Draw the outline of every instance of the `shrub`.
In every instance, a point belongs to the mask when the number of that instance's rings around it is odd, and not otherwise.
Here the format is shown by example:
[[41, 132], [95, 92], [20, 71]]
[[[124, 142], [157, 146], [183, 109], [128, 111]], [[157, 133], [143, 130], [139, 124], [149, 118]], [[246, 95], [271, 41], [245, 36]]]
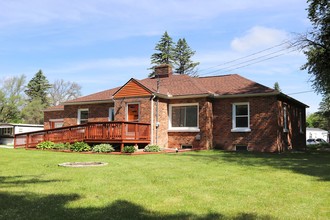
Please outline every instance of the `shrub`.
[[146, 152], [160, 152], [161, 151], [159, 146], [157, 145], [149, 145], [145, 147], [144, 150]]
[[70, 143], [55, 143], [55, 146], [54, 144], [53, 149], [63, 150], [67, 150], [70, 149], [71, 146]]
[[125, 146], [122, 152], [125, 153], [134, 153], [136, 150], [134, 146]]
[[50, 141], [43, 141], [45, 142], [41, 142], [37, 144], [36, 148], [39, 149], [52, 149], [54, 146], [56, 144]]
[[327, 148], [330, 148], [330, 144], [328, 143], [317, 143], [319, 144], [315, 144], [307, 145], [307, 148], [310, 150], [323, 150]]
[[101, 153], [105, 153], [112, 152], [114, 151], [114, 147], [113, 149], [112, 145], [108, 144], [98, 144], [100, 145], [95, 145], [92, 150], [94, 152]]
[[81, 142], [75, 142], [75, 143], [71, 145], [70, 149], [77, 152], [88, 151], [92, 150], [91, 149], [91, 148], [87, 143]]

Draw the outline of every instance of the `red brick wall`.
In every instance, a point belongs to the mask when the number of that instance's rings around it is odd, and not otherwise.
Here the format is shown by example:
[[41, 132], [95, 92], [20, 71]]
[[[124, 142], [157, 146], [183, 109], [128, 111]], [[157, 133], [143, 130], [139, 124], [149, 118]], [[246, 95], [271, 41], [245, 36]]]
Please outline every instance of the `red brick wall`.
[[153, 137], [154, 143], [163, 148], [168, 148], [168, 122], [168, 100], [160, 99], [158, 103], [158, 119], [159, 125], [158, 129], [156, 129], [157, 115], [157, 98], [154, 102], [154, 122]]
[[68, 105], [64, 106], [64, 126], [69, 126], [78, 124], [77, 123], [78, 113], [78, 109], [87, 109], [89, 110], [88, 121], [91, 122], [95, 122], [108, 121], [109, 113], [109, 107], [113, 107], [114, 103], [102, 103], [100, 104], [95, 104], [75, 105]]
[[[206, 98], [194, 99], [170, 100], [160, 99], [158, 105], [158, 120], [159, 124], [158, 133], [156, 137], [156, 122], [157, 100], [153, 102], [153, 109], [154, 113], [153, 122], [153, 142], [155, 145], [157, 136], [157, 144], [162, 147], [179, 148], [183, 145], [191, 145], [195, 148], [205, 148], [203, 149], [218, 148], [228, 150], [234, 150], [236, 145], [247, 145], [249, 150], [267, 152], [283, 151], [289, 149], [305, 148], [305, 121], [306, 117], [305, 108], [287, 100], [282, 100], [273, 95], [267, 97], [236, 98], [216, 99], [211, 100]], [[151, 123], [151, 97], [139, 97], [135, 98], [127, 98], [117, 99], [112, 103], [93, 104], [83, 105], [68, 105], [64, 107], [64, 111], [44, 112], [45, 129], [49, 128], [49, 120], [64, 118], [64, 126], [77, 125], [78, 109], [89, 109], [89, 122], [108, 121], [109, 113], [109, 107], [115, 106], [115, 121], [126, 121], [126, 107], [128, 103], [139, 103], [140, 107], [140, 122]], [[168, 132], [169, 124], [169, 104], [180, 104], [190, 103], [199, 103], [199, 124], [200, 132]], [[232, 103], [249, 102], [250, 108], [250, 132], [231, 132], [232, 126]], [[287, 107], [288, 114], [288, 124], [289, 132], [283, 132], [283, 107], [284, 103]], [[299, 111], [302, 115], [302, 122], [303, 132], [300, 132], [299, 125]]]
[[64, 112], [63, 110], [61, 111], [45, 111], [44, 114], [44, 129], [49, 129], [51, 128], [50, 119], [63, 119], [64, 117]]
[[170, 104], [199, 103], [199, 124], [200, 132], [168, 132], [168, 148], [181, 148], [181, 145], [190, 145], [194, 148], [202, 148], [207, 149], [212, 148], [212, 141], [213, 137], [212, 130], [213, 126], [212, 122], [213, 118], [212, 102], [205, 98], [199, 99], [192, 99], [186, 100], [188, 99], [178, 100], [170, 100]]
[[[264, 97], [242, 98], [238, 98], [218, 99], [214, 100], [213, 107], [214, 118], [213, 119], [213, 127], [214, 147], [227, 150], [235, 150], [235, 145], [246, 145], [248, 149], [253, 151], [272, 152], [277, 151], [278, 147], [277, 139], [278, 133], [278, 120], [277, 122], [278, 111], [277, 100], [275, 96], [273, 97]], [[250, 108], [250, 124], [251, 132], [231, 132], [232, 126], [232, 103], [249, 102]]]
[[[279, 122], [280, 127], [279, 130], [279, 137], [278, 135], [280, 146], [280, 151], [283, 151], [296, 149], [304, 149], [306, 146], [306, 112], [305, 107], [297, 105], [293, 103], [288, 100], [278, 99]], [[284, 106], [286, 106], [287, 112], [287, 124], [288, 130], [286, 133], [284, 130]], [[299, 118], [301, 113], [301, 119]], [[302, 129], [299, 128], [302, 127]]]

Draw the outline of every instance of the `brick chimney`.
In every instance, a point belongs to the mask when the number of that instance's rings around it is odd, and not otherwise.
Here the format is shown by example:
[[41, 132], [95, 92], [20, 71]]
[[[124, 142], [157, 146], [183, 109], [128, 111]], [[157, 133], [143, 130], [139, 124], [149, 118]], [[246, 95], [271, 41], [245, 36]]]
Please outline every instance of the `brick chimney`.
[[172, 70], [172, 66], [169, 64], [162, 64], [160, 65], [155, 67], [155, 77], [168, 77], [173, 74]]

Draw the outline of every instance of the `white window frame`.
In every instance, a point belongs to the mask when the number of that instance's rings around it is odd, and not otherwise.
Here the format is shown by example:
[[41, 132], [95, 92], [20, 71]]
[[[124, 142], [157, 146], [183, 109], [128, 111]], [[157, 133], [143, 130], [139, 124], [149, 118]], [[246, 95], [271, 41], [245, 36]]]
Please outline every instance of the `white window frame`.
[[114, 121], [114, 107], [110, 107], [109, 110], [109, 114], [108, 121]]
[[137, 104], [138, 106], [138, 120], [134, 122], [139, 122], [140, 120], [140, 110], [141, 112], [140, 107], [140, 103], [138, 102], [129, 102], [131, 103], [126, 103], [125, 114], [125, 120], [128, 121], [128, 105], [132, 105]]
[[78, 109], [78, 113], [77, 124], [80, 125], [81, 123], [81, 112], [84, 111], [88, 111], [88, 115], [89, 113], [89, 109], [87, 108], [83, 108], [85, 109]]
[[[169, 127], [168, 131], [171, 132], [200, 132], [199, 125], [199, 103], [182, 103], [180, 104], [170, 104], [169, 107]], [[195, 127], [172, 127], [172, 107], [176, 107], [178, 106], [182, 107], [189, 106], [196, 106], [197, 108], [197, 126]]]
[[287, 110], [287, 106], [284, 106], [283, 109], [283, 132], [288, 132], [288, 123]]
[[[54, 125], [57, 123], [62, 123], [62, 126], [61, 127], [63, 127], [64, 121], [64, 119], [49, 119], [49, 121], [54, 123]], [[55, 127], [55, 128], [59, 128], [60, 127]]]
[[301, 134], [305, 133], [303, 131], [303, 123], [302, 116], [302, 112], [303, 111], [299, 110], [299, 129]]
[[[250, 124], [250, 106], [249, 102], [241, 102], [237, 103], [233, 103], [232, 106], [232, 127], [231, 132], [249, 132], [251, 131]], [[247, 105], [248, 111], [248, 116], [247, 114], [248, 120], [248, 127], [236, 127], [236, 106], [240, 106], [241, 105]]]

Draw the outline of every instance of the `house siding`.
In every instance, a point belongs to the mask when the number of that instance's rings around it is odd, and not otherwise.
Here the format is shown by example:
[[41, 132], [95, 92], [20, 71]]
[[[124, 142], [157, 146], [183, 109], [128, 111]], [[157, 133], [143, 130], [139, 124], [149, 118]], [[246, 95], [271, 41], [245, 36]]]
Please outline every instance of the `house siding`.
[[150, 92], [145, 89], [135, 82], [131, 80], [125, 85], [116, 93], [114, 97], [117, 98], [138, 97], [141, 96], [150, 96], [151, 94]]

